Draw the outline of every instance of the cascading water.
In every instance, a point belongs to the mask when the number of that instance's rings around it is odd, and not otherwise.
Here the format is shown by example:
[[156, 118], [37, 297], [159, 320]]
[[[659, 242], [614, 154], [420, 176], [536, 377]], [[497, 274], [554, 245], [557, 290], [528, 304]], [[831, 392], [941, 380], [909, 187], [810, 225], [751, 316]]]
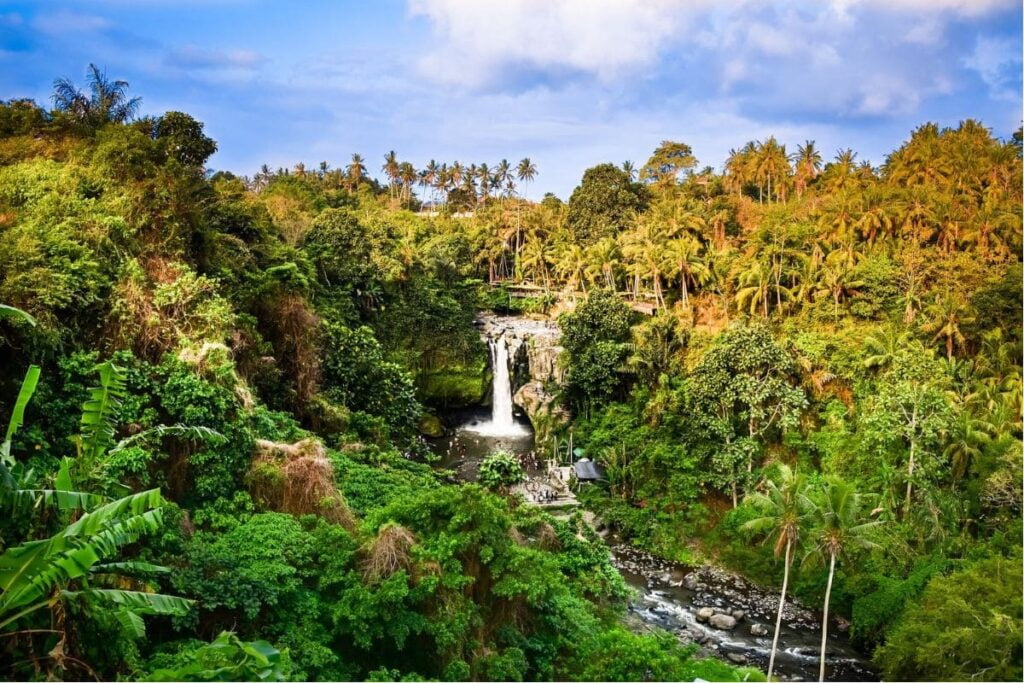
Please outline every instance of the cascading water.
[[[498, 336], [487, 340], [491, 357], [493, 378], [492, 389], [492, 416], [490, 421], [467, 427], [467, 431], [489, 436], [520, 436], [530, 433], [528, 429], [514, 420], [513, 413], [510, 358], [510, 348], [514, 342], [509, 340], [503, 333]], [[518, 347], [512, 347], [513, 351]]]
[[492, 415], [491, 425], [496, 431], [512, 429], [516, 426], [513, 419], [512, 397], [509, 366], [508, 343], [503, 334], [500, 338], [489, 340], [493, 372]]

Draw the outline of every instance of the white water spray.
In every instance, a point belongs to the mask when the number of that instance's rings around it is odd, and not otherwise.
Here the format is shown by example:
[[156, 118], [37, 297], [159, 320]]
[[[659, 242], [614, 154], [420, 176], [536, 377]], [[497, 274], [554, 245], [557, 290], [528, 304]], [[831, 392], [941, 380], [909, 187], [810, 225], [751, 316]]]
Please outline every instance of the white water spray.
[[488, 339], [488, 343], [492, 364], [493, 379], [492, 388], [492, 416], [491, 421], [467, 428], [469, 431], [492, 436], [515, 436], [529, 432], [525, 428], [514, 420], [511, 382], [509, 340], [502, 334], [496, 338]]
[[509, 362], [508, 343], [503, 335], [496, 339], [489, 340], [493, 371], [492, 418], [491, 422], [495, 430], [506, 430], [514, 428]]

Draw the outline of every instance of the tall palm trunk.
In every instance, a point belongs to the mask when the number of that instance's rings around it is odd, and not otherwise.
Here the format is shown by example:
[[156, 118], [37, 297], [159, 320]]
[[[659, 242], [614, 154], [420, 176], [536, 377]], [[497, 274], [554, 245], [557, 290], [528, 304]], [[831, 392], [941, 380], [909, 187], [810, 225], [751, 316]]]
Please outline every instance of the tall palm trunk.
[[777, 649], [783, 612], [788, 584], [791, 560], [792, 540], [787, 538], [786, 546], [785, 550], [784, 579], [780, 596], [774, 633], [767, 672], [767, 680], [771, 681]]
[[822, 683], [825, 679], [826, 655], [826, 651], [828, 628], [828, 620], [830, 596], [834, 575], [836, 555], [832, 552], [830, 558], [829, 574], [825, 598], [822, 626], [822, 634], [820, 660], [819, 679], [819, 683]]

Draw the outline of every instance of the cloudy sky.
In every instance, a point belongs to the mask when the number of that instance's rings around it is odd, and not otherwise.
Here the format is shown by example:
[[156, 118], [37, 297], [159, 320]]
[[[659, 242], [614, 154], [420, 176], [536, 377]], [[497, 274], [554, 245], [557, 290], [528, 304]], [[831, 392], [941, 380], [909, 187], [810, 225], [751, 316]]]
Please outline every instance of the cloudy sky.
[[566, 197], [587, 167], [605, 161], [642, 163], [662, 138], [689, 142], [702, 163], [720, 168], [729, 149], [773, 133], [790, 147], [813, 138], [828, 156], [848, 145], [876, 165], [922, 121], [951, 125], [971, 116], [1006, 138], [1022, 123], [1021, 0], [819, 0], [776, 2], [745, 0], [355, 0], [262, 1], [254, 0], [51, 0], [25, 3], [0, 0], [0, 99], [28, 96], [46, 103], [55, 77], [82, 79], [89, 61], [130, 82], [148, 114], [182, 109], [202, 120], [221, 147], [211, 165], [249, 175], [261, 165], [344, 164], [355, 150], [367, 157], [374, 172], [389, 149], [420, 166], [429, 160], [496, 163], [531, 156], [541, 171], [529, 194], [551, 191]]

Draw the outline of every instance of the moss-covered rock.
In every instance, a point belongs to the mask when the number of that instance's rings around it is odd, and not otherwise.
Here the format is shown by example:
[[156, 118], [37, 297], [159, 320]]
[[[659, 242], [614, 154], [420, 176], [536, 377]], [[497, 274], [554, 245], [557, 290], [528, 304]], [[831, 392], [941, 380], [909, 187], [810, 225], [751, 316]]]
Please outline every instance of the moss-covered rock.
[[491, 374], [487, 364], [484, 360], [476, 364], [444, 367], [421, 374], [417, 379], [417, 389], [420, 400], [427, 405], [447, 409], [481, 405], [488, 396]]
[[424, 414], [421, 418], [419, 424], [419, 430], [421, 434], [430, 437], [439, 437], [443, 436], [445, 432], [444, 427], [439, 418], [431, 414]]

